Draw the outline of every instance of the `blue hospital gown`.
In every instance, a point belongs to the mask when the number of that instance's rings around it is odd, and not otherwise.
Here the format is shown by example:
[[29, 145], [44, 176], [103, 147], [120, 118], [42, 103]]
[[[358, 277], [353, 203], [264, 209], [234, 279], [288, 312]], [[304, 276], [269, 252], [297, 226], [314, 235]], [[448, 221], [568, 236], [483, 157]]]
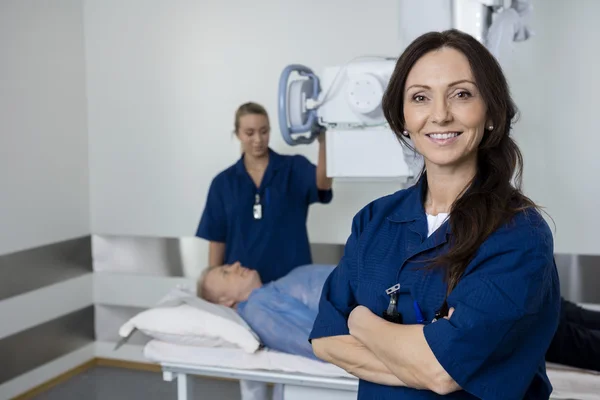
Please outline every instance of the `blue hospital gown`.
[[336, 266], [330, 265], [307, 265], [296, 268], [284, 277], [269, 283], [260, 288], [253, 291], [247, 301], [238, 304], [238, 313], [258, 335], [264, 345], [271, 349], [291, 354], [302, 356], [321, 361], [314, 354], [308, 338], [318, 312], [318, 307], [322, 289], [326, 280]]

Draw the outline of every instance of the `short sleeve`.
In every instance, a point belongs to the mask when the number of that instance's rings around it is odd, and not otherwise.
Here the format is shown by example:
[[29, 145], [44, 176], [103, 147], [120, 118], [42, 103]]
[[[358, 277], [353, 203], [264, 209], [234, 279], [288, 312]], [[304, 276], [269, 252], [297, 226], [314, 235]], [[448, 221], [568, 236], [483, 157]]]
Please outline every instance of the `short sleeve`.
[[544, 364], [544, 358], [558, 324], [560, 301], [558, 278], [554, 262], [552, 239], [549, 229], [544, 223], [542, 229], [508, 229], [490, 241], [489, 245], [482, 248], [468, 269], [469, 273], [462, 279], [448, 298], [448, 305], [456, 309], [449, 320], [443, 319], [425, 326], [424, 333], [429, 346], [444, 369], [464, 390], [479, 398], [492, 399], [523, 399], [536, 374]]
[[356, 215], [353, 220], [351, 233], [346, 243], [343, 257], [338, 265], [328, 277], [324, 285], [319, 303], [319, 310], [309, 339], [343, 335], [349, 335], [347, 321], [350, 313], [357, 304], [355, 296], [358, 273], [357, 256], [358, 241], [369, 219], [369, 205]]
[[316, 166], [309, 161], [306, 157], [299, 155], [295, 157], [294, 169], [294, 173], [300, 183], [301, 190], [306, 196], [307, 204], [320, 203], [325, 204], [330, 203], [333, 197], [333, 192], [331, 189], [327, 190], [322, 190], [318, 189], [316, 179]]
[[203, 212], [197, 229], [196, 236], [210, 241], [221, 242], [225, 242], [227, 235], [227, 219], [224, 204], [222, 190], [223, 190], [222, 185], [219, 184], [219, 176], [211, 182], [204, 210]]

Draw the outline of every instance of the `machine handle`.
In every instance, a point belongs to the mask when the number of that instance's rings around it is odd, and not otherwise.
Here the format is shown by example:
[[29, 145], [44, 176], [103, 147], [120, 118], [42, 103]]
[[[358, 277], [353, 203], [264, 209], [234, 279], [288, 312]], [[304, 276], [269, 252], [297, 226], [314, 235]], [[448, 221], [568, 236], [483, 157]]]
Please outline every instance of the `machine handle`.
[[[317, 114], [316, 109], [308, 110], [308, 118], [305, 124], [298, 126], [289, 126], [288, 121], [288, 82], [290, 74], [295, 71], [301, 75], [309, 77], [312, 81], [313, 85], [313, 92], [312, 99], [317, 100], [319, 92], [320, 86], [318, 78], [311, 69], [303, 65], [297, 64], [293, 64], [287, 66], [282, 72], [279, 83], [279, 93], [278, 110], [279, 122], [281, 133], [286, 143], [290, 145], [307, 144], [312, 143], [317, 136], [319, 131], [317, 124]], [[298, 133], [305, 133], [309, 131], [312, 133], [309, 137], [299, 137], [293, 138], [291, 134]]]

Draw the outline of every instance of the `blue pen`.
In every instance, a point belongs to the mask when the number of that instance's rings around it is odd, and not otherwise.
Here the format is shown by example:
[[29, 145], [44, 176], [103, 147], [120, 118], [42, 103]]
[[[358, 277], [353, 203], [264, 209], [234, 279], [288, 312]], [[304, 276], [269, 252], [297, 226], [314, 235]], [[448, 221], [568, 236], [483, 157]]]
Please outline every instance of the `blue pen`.
[[417, 323], [422, 323], [424, 322], [424, 318], [421, 311], [419, 306], [416, 300], [413, 303], [414, 308], [417, 320]]

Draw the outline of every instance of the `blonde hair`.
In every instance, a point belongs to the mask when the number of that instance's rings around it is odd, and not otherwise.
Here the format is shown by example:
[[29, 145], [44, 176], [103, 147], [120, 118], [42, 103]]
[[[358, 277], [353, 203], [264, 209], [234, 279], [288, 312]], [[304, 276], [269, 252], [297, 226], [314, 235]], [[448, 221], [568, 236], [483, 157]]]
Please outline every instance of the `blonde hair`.
[[234, 126], [235, 130], [234, 133], [237, 134], [239, 129], [240, 122], [240, 118], [245, 115], [252, 114], [256, 114], [265, 116], [269, 120], [268, 114], [265, 108], [261, 105], [257, 103], [252, 102], [248, 102], [239, 106], [235, 113], [235, 117]]

